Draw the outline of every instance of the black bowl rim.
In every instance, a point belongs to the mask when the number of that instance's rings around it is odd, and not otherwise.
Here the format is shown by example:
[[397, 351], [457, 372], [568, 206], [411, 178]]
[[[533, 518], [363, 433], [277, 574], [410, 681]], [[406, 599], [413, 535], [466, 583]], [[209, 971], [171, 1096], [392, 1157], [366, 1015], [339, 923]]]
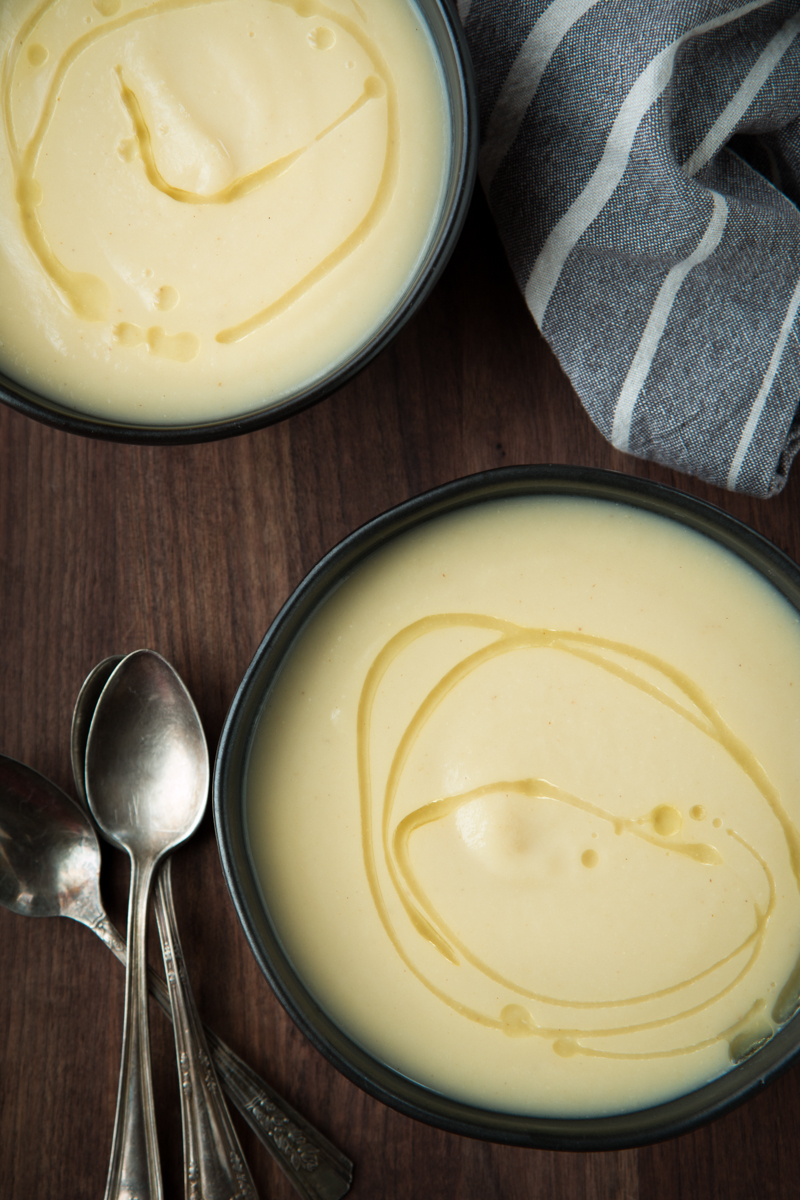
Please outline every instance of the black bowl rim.
[[[442, 206], [438, 233], [428, 248], [424, 272], [407, 291], [400, 306], [389, 313], [383, 323], [362, 347], [324, 377], [277, 403], [227, 419], [183, 424], [141, 425], [105, 419], [73, 409], [40, 395], [23, 383], [0, 372], [0, 401], [34, 420], [61, 431], [95, 439], [142, 445], [197, 444], [242, 435], [278, 422], [329, 397], [368, 365], [393, 339], [424, 303], [446, 266], [460, 237], [473, 193], [477, 171], [479, 119], [474, 71], [463, 28], [450, 0], [413, 0], [419, 7], [433, 36], [432, 22], [440, 26], [443, 42], [433, 37], [447, 82], [449, 67], [452, 71], [449, 91], [453, 137], [452, 171]], [[442, 61], [445, 50], [453, 56], [450, 64]]]
[[[234, 697], [222, 732], [216, 758], [213, 787], [214, 820], [224, 876], [243, 929], [261, 969], [284, 1008], [317, 1049], [352, 1082], [401, 1113], [451, 1132], [492, 1141], [545, 1149], [592, 1151], [637, 1147], [687, 1133], [733, 1109], [792, 1066], [800, 1054], [800, 1017], [791, 1018], [755, 1055], [700, 1088], [662, 1104], [634, 1112], [591, 1118], [534, 1117], [485, 1110], [450, 1098], [417, 1083], [377, 1060], [346, 1035], [317, 1003], [296, 974], [266, 911], [248, 852], [242, 781], [254, 725], [285, 655], [319, 604], [367, 555], [393, 537], [440, 515], [481, 502], [523, 495], [571, 495], [623, 503], [668, 517], [712, 538], [756, 569], [800, 612], [800, 568], [774, 544], [716, 506], [659, 483], [598, 469], [549, 464], [493, 469], [444, 484], [387, 510], [345, 537], [314, 566], [284, 604], [262, 640]], [[243, 877], [242, 858], [251, 877]]]

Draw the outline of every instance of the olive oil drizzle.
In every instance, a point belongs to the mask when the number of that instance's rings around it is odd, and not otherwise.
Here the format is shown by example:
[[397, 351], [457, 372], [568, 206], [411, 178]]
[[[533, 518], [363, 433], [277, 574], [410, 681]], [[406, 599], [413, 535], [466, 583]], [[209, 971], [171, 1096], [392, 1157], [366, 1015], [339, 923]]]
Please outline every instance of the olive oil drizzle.
[[363, 32], [355, 22], [312, 0], [273, 0], [291, 6], [302, 16], [317, 15], [339, 24], [363, 49], [371, 61], [375, 74], [384, 86], [387, 117], [386, 149], [381, 176], [374, 196], [368, 211], [348, 236], [328, 255], [277, 300], [241, 323], [220, 331], [215, 338], [219, 343], [227, 344], [241, 340], [288, 309], [291, 305], [343, 262], [365, 241], [380, 222], [389, 205], [396, 186], [399, 163], [400, 134], [399, 115], [396, 88], [387, 64], [376, 43]]
[[154, 188], [177, 202], [193, 205], [208, 205], [229, 204], [261, 186], [278, 178], [306, 153], [314, 143], [321, 141], [353, 115], [370, 100], [382, 95], [382, 83], [374, 76], [368, 77], [361, 95], [350, 107], [331, 123], [309, 143], [253, 172], [235, 179], [223, 189], [208, 195], [174, 187], [165, 180], [157, 165], [152, 138], [136, 94], [125, 82], [121, 65], [115, 68], [119, 80], [121, 99], [129, 115], [147, 179]]
[[[542, 779], [502, 780], [427, 803], [393, 824], [393, 808], [404, 772], [419, 737], [444, 699], [479, 667], [503, 654], [547, 648], [580, 658], [641, 691], [718, 744], [752, 782], [780, 824], [798, 891], [800, 887], [800, 836], [781, 803], [780, 796], [758, 760], [727, 725], [707, 695], [688, 675], [656, 656], [635, 646], [575, 631], [528, 628], [480, 614], [448, 613], [427, 616], [398, 631], [384, 646], [369, 667], [362, 687], [357, 718], [357, 756], [363, 860], [372, 899], [387, 936], [404, 965], [442, 1002], [468, 1020], [514, 1037], [535, 1036], [550, 1039], [557, 1054], [632, 1059], [671, 1057], [696, 1052], [726, 1040], [734, 1062], [754, 1052], [777, 1027], [781, 1004], [787, 1012], [799, 1003], [788, 993], [794, 976], [800, 990], [800, 961], [774, 1008], [772, 1023], [762, 1016], [767, 1002], [759, 999], [738, 1021], [697, 1043], [643, 1051], [618, 1051], [586, 1045], [584, 1040], [618, 1037], [671, 1026], [705, 1011], [733, 991], [746, 976], [760, 954], [776, 901], [776, 885], [767, 861], [734, 829], [725, 831], [758, 863], [770, 895], [765, 907], [754, 904], [754, 927], [732, 951], [691, 977], [654, 992], [625, 999], [579, 1001], [532, 991], [498, 973], [472, 951], [439, 914], [413, 870], [409, 846], [414, 831], [451, 815], [470, 801], [499, 791], [514, 792], [535, 802], [544, 799], [573, 806], [659, 849], [669, 849], [703, 865], [724, 862], [716, 846], [662, 836], [652, 813], [653, 833], [645, 827], [646, 819], [621, 818]], [[435, 983], [407, 950], [391, 916], [378, 872], [375, 838], [378, 831], [387, 876], [415, 933], [433, 946], [453, 967], [465, 962], [489, 980], [537, 1004], [575, 1010], [621, 1009], [674, 995], [706, 979], [744, 954], [744, 960], [734, 977], [712, 995], [684, 1009], [656, 1019], [607, 1028], [550, 1026], [538, 1023], [524, 1005], [506, 1004], [497, 1016], [468, 1007]], [[427, 694], [400, 735], [383, 788], [380, 825], [376, 827], [370, 743], [373, 708], [381, 684], [392, 663], [416, 640], [437, 632], [467, 627], [496, 635], [493, 641], [457, 662]], [[682, 700], [637, 672], [642, 667], [666, 681]]]
[[[768, 866], [756, 851], [736, 835], [738, 841], [757, 861], [763, 872], [770, 893], [767, 907], [763, 912], [755, 905], [755, 927], [741, 943], [721, 959], [688, 979], [654, 992], [618, 1000], [582, 1001], [555, 997], [530, 990], [496, 972], [476, 956], [440, 916], [417, 879], [412, 866], [408, 844], [411, 834], [423, 826], [443, 819], [474, 799], [498, 792], [514, 792], [534, 799], [547, 798], [578, 808], [611, 824], [619, 832], [624, 831], [651, 844], [678, 854], [694, 850], [696, 846], [680, 844], [650, 835], [632, 819], [620, 819], [543, 780], [527, 779], [489, 784], [430, 803], [407, 815], [396, 827], [392, 841], [392, 856], [397, 865], [397, 872], [416, 903], [424, 912], [430, 924], [469, 962], [489, 978], [527, 998], [553, 1006], [590, 1010], [619, 1008], [640, 1004], [674, 994], [706, 978], [748, 949], [752, 951], [744, 966], [732, 982], [734, 986], [742, 979], [760, 952], [766, 932], [766, 927], [775, 905], [775, 883]], [[696, 861], [722, 863], [722, 857], [711, 847], [701, 847], [714, 853], [701, 858], [689, 853]], [[448, 955], [453, 963], [458, 961], [455, 956]]]
[[[312, 148], [372, 101], [385, 101], [387, 120], [386, 148], [379, 182], [365, 214], [346, 238], [274, 302], [217, 333], [215, 341], [228, 345], [242, 340], [281, 314], [350, 256], [378, 225], [391, 201], [397, 179], [400, 137], [397, 96], [394, 81], [379, 48], [357, 22], [317, 0], [267, 0], [293, 10], [299, 18], [321, 17], [350, 35], [368, 57], [374, 74], [368, 75], [359, 98], [307, 144], [256, 171], [232, 181], [227, 187], [209, 196], [173, 187], [165, 180], [157, 166], [150, 133], [136, 94], [123, 78], [122, 67], [116, 67], [122, 103], [133, 128], [147, 180], [154, 189], [180, 203], [200, 205], [233, 203], [284, 174]], [[119, 16], [108, 16], [102, 25], [75, 39], [62, 54], [54, 70], [33, 132], [24, 148], [19, 147], [12, 110], [12, 91], [21, 51], [57, 0], [45, 0], [32, 12], [13, 39], [3, 65], [2, 82], [4, 128], [15, 180], [15, 192], [23, 233], [34, 256], [66, 304], [81, 319], [98, 323], [108, 320], [112, 307], [112, 294], [107, 282], [93, 274], [73, 270], [62, 262], [51, 245], [38, 214], [45, 197], [37, 177], [38, 162], [67, 75], [83, 53], [100, 40], [139, 21], [215, 3], [221, 0], [159, 0]], [[199, 339], [190, 333], [178, 335], [182, 350], [166, 354], [176, 362], [189, 361], [199, 349]], [[171, 345], [159, 327], [140, 337], [116, 338], [117, 345]], [[124, 328], [139, 331], [137, 327], [123, 322]]]

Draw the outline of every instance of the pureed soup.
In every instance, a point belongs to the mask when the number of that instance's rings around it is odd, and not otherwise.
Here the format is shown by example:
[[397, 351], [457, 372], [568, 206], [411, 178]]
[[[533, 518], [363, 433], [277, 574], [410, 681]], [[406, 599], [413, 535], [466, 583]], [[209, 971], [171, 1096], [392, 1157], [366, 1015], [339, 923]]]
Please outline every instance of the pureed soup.
[[188, 423], [229, 417], [276, 401], [314, 381], [368, 340], [407, 289], [426, 249], [442, 202], [450, 140], [449, 109], [429, 32], [410, 0], [6, 0], [0, 10], [4, 136], [0, 141], [0, 367], [9, 377], [66, 406], [129, 423]]
[[763, 577], [716, 543], [668, 519], [607, 501], [532, 496], [483, 503], [429, 521], [372, 553], [320, 607], [291, 648], [255, 728], [247, 773], [247, 820], [251, 849], [269, 913], [288, 956], [313, 997], [350, 1037], [383, 1062], [437, 1092], [480, 1107], [538, 1116], [592, 1116], [636, 1110], [693, 1090], [751, 1055], [798, 1007], [800, 939], [800, 618]]

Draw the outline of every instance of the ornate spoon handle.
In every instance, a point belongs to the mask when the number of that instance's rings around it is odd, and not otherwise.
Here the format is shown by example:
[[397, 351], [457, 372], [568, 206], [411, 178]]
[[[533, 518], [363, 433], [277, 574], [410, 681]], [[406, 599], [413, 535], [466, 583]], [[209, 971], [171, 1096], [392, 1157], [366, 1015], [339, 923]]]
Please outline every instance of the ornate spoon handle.
[[298, 1193], [307, 1200], [340, 1200], [350, 1188], [352, 1177], [352, 1163], [258, 1076], [206, 1027], [208, 1045], [222, 1083], [231, 1099], [260, 1139], [269, 1149]]
[[154, 867], [153, 859], [139, 860], [131, 854], [131, 868], [128, 945], [122, 1056], [115, 1121], [105, 1200], [163, 1200], [163, 1196], [153, 1103], [147, 1006], [145, 943], [148, 895]]
[[[220, 1081], [230, 1099], [273, 1157], [304, 1200], [340, 1200], [351, 1188], [353, 1164], [284, 1100], [204, 1024], [206, 1041]], [[126, 945], [120, 934], [106, 917], [90, 926], [122, 964], [126, 963]], [[147, 973], [150, 993], [165, 1013], [172, 1018], [168, 989], [151, 968]]]
[[205, 1200], [257, 1200], [257, 1193], [226, 1106], [208, 1050], [186, 970], [179, 938], [171, 885], [171, 857], [167, 857], [159, 870], [156, 885], [155, 908], [171, 1004], [179, 1075], [184, 1154], [184, 1183], [186, 1200], [201, 1197]]

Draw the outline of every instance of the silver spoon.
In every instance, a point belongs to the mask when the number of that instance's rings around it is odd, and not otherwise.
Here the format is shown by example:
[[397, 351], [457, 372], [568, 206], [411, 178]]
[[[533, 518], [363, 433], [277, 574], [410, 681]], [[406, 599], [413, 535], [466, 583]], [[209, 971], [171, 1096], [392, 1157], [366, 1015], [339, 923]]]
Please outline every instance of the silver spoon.
[[138, 651], [126, 657], [112, 673], [97, 704], [87, 739], [85, 784], [87, 797], [95, 821], [108, 839], [128, 854], [131, 863], [123, 1043], [116, 1114], [105, 1200], [164, 1200], [153, 1104], [147, 1001], [146, 948], [147, 905], [154, 873], [161, 859], [196, 830], [205, 808], [209, 779], [208, 753], [202, 728], [190, 697], [168, 663], [150, 651]]
[[[215, 1073], [190, 985], [179, 938], [171, 884], [171, 859], [168, 855], [156, 875], [156, 913], [170, 996], [181, 1087], [180, 1094], [184, 1150], [184, 1181], [186, 1197], [202, 1196], [204, 1200], [256, 1200], [256, 1190]], [[85, 683], [76, 703], [71, 739], [73, 773], [79, 793], [84, 800], [84, 762], [89, 729], [93, 713], [105, 684], [124, 659], [112, 658], [99, 665]], [[184, 693], [194, 714], [194, 707], [179, 677], [173, 672], [175, 690]], [[166, 668], [173, 669], [157, 656], [152, 656]]]
[[[100, 848], [87, 814], [55, 784], [25, 765], [0, 754], [0, 904], [22, 916], [68, 917], [92, 929], [124, 965], [126, 958], [126, 944], [105, 913], [99, 893]], [[349, 1189], [353, 1165], [206, 1027], [206, 1039], [222, 1084], [242, 1115], [305, 1200], [340, 1200]], [[153, 971], [149, 971], [149, 990], [166, 1014], [171, 1015], [167, 989]]]
[[67, 916], [92, 928], [105, 943], [124, 956], [124, 943], [107, 918], [99, 896], [100, 849], [94, 832], [85, 816], [59, 788], [30, 768], [0, 754], [0, 903], [11, 911], [28, 916]]

